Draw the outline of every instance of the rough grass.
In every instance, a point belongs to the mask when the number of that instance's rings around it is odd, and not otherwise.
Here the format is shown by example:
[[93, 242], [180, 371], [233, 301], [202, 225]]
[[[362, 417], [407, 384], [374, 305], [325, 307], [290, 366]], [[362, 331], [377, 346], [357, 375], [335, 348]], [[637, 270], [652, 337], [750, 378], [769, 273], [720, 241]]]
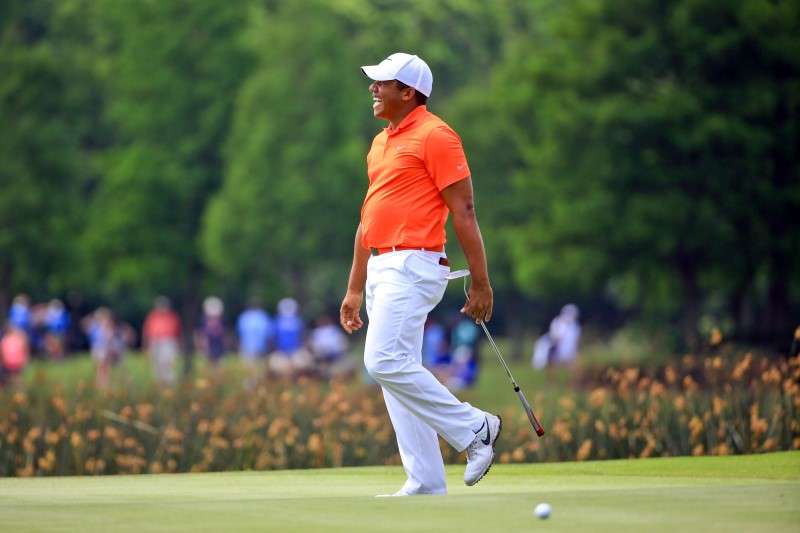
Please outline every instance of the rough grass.
[[[800, 451], [764, 455], [607, 461], [602, 462], [499, 465], [476, 487], [468, 488], [460, 481], [462, 470], [459, 466], [448, 467], [449, 496], [375, 499], [375, 494], [395, 491], [405, 479], [400, 467], [374, 467], [268, 472], [15, 479], [0, 479], [0, 531], [337, 531], [561, 531], [797, 531], [800, 524]], [[550, 520], [542, 521], [532, 515], [533, 506], [545, 500], [554, 507]]]

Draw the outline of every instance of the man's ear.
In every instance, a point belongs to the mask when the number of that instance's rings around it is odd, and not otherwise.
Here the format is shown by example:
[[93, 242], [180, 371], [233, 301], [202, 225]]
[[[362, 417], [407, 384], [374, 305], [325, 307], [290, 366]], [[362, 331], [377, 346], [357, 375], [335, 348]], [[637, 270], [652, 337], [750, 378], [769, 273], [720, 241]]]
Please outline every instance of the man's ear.
[[417, 90], [411, 87], [407, 87], [402, 90], [404, 91], [403, 92], [402, 97], [403, 101], [410, 101], [414, 99]]

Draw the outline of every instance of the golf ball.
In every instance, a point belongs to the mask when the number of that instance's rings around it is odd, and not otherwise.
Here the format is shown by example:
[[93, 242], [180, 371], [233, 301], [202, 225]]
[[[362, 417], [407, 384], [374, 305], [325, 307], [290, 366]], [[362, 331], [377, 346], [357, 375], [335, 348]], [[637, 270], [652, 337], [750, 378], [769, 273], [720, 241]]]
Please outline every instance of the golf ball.
[[551, 512], [551, 506], [547, 503], [540, 503], [534, 508], [534, 513], [538, 518], [542, 519], [546, 519], [550, 516]]

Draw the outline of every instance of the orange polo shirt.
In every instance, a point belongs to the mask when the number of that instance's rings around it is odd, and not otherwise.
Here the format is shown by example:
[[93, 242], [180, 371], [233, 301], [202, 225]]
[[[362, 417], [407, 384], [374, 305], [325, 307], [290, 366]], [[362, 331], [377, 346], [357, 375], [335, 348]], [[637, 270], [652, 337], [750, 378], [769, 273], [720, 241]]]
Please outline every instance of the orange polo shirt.
[[367, 157], [369, 185], [361, 211], [362, 245], [367, 248], [385, 248], [396, 246], [422, 247], [433, 249], [441, 248], [446, 240], [445, 225], [449, 212], [440, 191], [454, 183], [471, 175], [459, 136], [439, 117], [427, 111], [426, 106], [418, 106], [406, 116], [395, 129], [386, 128], [375, 137]]

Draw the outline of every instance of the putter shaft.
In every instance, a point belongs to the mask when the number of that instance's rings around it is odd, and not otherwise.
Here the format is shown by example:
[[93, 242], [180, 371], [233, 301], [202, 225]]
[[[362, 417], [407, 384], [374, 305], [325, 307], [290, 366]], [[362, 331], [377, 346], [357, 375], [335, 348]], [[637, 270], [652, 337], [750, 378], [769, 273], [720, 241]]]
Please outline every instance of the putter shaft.
[[515, 380], [507, 364], [501, 354], [487, 327], [483, 321], [479, 322], [491, 345], [503, 366], [524, 409], [531, 425], [534, 430], [539, 437], [543, 436], [545, 432], [543, 427], [534, 414], [532, 409], [524, 394]]
[[[520, 401], [532, 427], [535, 432], [539, 437], [543, 436], [545, 432], [543, 427], [534, 414], [532, 409], [524, 394], [515, 380], [509, 368], [488, 329], [483, 321], [478, 321], [497, 356], [503, 366]], [[467, 278], [470, 274], [469, 270], [464, 269], [453, 272], [446, 279], [453, 279], [464, 278], [463, 290], [467, 300], [469, 300], [469, 294], [467, 288]]]

